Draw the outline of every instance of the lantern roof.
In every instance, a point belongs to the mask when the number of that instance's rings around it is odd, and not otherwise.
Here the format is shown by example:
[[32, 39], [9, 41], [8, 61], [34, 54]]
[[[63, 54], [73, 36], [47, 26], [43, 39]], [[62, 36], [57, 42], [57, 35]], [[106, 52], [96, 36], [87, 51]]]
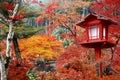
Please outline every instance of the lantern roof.
[[113, 24], [117, 24], [117, 22], [113, 21], [113, 20], [102, 15], [93, 14], [89, 14], [79, 22], [75, 25], [77, 25], [84, 28], [87, 22], [94, 20], [92, 19], [96, 20], [106, 23], [108, 25]]
[[97, 40], [99, 41], [86, 42], [79, 43], [81, 44], [81, 45], [87, 48], [98, 48], [96, 47], [103, 48], [109, 48], [115, 46], [115, 42], [114, 41], [106, 40]]

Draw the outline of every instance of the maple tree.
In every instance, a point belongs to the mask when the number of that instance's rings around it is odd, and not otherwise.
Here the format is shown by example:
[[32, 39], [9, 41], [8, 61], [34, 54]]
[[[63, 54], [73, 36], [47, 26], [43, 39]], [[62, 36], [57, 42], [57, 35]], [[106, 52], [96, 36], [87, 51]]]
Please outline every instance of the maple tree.
[[19, 40], [19, 45], [21, 53], [21, 56], [24, 58], [28, 59], [32, 60], [30, 59], [34, 60], [38, 58], [42, 58], [50, 60], [48, 59], [56, 59], [59, 55], [59, 54], [63, 52], [62, 43], [58, 41], [55, 37], [46, 35], [36, 35], [38, 36], [34, 36], [27, 39], [23, 39]]
[[50, 3], [49, 5], [45, 7], [45, 10], [43, 6], [41, 9], [39, 10], [41, 10], [40, 14], [42, 14], [35, 20], [38, 22], [40, 21], [41, 22], [43, 18], [44, 17], [48, 19], [49, 21], [49, 23], [47, 27], [49, 33], [51, 34], [54, 29], [55, 28], [59, 26], [59, 27], [63, 27], [69, 30], [70, 33], [71, 31], [71, 34], [66, 34], [69, 35], [73, 35], [75, 36], [76, 34], [75, 29], [76, 31], [75, 23], [80, 20], [81, 16], [76, 10], [77, 8], [81, 8], [82, 10], [82, 7], [87, 6], [89, 6], [90, 2], [84, 2], [80, 0], [69, 1], [65, 1], [57, 0], [59, 1], [54, 0], [56, 1]]

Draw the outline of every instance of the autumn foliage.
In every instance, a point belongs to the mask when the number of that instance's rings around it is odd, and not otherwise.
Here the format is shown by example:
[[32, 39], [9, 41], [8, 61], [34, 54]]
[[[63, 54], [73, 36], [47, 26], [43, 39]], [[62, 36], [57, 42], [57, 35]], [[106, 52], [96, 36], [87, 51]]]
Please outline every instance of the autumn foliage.
[[87, 79], [85, 80], [90, 79], [95, 76], [96, 76], [95, 68], [93, 67], [95, 67], [94, 60], [90, 60], [93, 58], [90, 58], [91, 54], [90, 56], [89, 51], [90, 50], [86, 51], [87, 50], [80, 47], [77, 47], [72, 45], [68, 47], [62, 55], [58, 58], [57, 63], [57, 70], [61, 76], [59, 77], [62, 79], [67, 80], [65, 79], [74, 80], [80, 80], [78, 79], [82, 80]]
[[99, 0], [99, 1], [94, 3], [91, 7], [91, 9], [99, 15], [101, 15], [105, 17], [108, 17], [113, 20], [118, 24], [116, 25], [111, 25], [109, 29], [109, 36], [112, 36], [108, 38], [112, 38], [115, 42], [116, 40], [115, 47], [110, 49], [113, 50], [111, 52], [112, 56], [111, 54], [112, 57], [110, 62], [114, 68], [115, 68], [119, 75], [120, 73], [120, 66], [119, 68], [120, 64], [120, 60], [119, 62], [120, 56], [119, 57], [120, 53], [119, 55], [120, 43], [120, 27], [119, 29], [120, 21], [120, 9], [119, 11], [120, 4], [119, 6], [120, 2], [119, 0], [112, 1], [114, 0]]
[[55, 37], [46, 35], [37, 35], [39, 36], [34, 36], [27, 39], [23, 39], [19, 40], [19, 45], [21, 53], [21, 55], [23, 58], [30, 59], [40, 58], [51, 59], [56, 59], [63, 50], [61, 42], [58, 41]]
[[[41, 72], [36, 70], [36, 71], [40, 78], [37, 80], [119, 80], [120, 78], [120, 28], [118, 27], [120, 22], [120, 1], [118, 0], [113, 0], [115, 1], [109, 0], [98, 0], [91, 5], [91, 9], [96, 13], [105, 17], [109, 17], [114, 20], [118, 23], [116, 26], [111, 25], [109, 32], [109, 36], [112, 36], [112, 38], [116, 43], [115, 42], [115, 47], [108, 49], [102, 49], [102, 54], [100, 59], [96, 61], [95, 58], [95, 54], [93, 49], [84, 48], [79, 45], [78, 43], [85, 40], [85, 36], [84, 29], [80, 28], [77, 27], [75, 23], [82, 19], [82, 15], [77, 10], [77, 9], [81, 9], [85, 6], [89, 6], [91, 2], [85, 2], [82, 0], [72, 0], [68, 1], [62, 0], [57, 0], [60, 2], [54, 1], [47, 5], [41, 3], [36, 0], [32, 0], [32, 4], [38, 4], [41, 6], [40, 11], [41, 9], [40, 16], [36, 18], [36, 23], [40, 22], [41, 24], [45, 21], [43, 20], [46, 19], [50, 22], [47, 26], [47, 28], [49, 35], [41, 34], [43, 35], [36, 35], [28, 38], [20, 39], [18, 41], [22, 59], [18, 60], [15, 59], [15, 55], [12, 59], [12, 60], [9, 65], [8, 74], [8, 80], [29, 80], [27, 76], [26, 75], [27, 71], [32, 67], [34, 67], [32, 61], [39, 58], [43, 58], [47, 60], [51, 60], [52, 59], [56, 60], [56, 71], [52, 72]], [[20, 20], [24, 17], [25, 13], [24, 12], [20, 13], [13, 18], [11, 14], [14, 8], [14, 3], [2, 2], [0, 6], [0, 9], [7, 11], [7, 13], [10, 16], [6, 18], [9, 20]], [[60, 35], [63, 40], [67, 39], [71, 39], [71, 44], [67, 47], [63, 48], [62, 44], [62, 40], [61, 42], [56, 39], [56, 37], [50, 35], [55, 28], [59, 28], [59, 27], [63, 28], [63, 27], [67, 30], [63, 33], [60, 33]], [[98, 77], [97, 68], [98, 68], [96, 64], [98, 63], [101, 62], [102, 64], [103, 72], [103, 76], [102, 78]], [[5, 53], [5, 43], [1, 42], [0, 43], [0, 52]], [[25, 1], [29, 3], [31, 0], [27, 0]], [[110, 66], [109, 70], [105, 70], [109, 67], [107, 66]], [[59, 3], [62, 2], [61, 4]]]
[[118, 0], [112, 1], [114, 0], [99, 0], [98, 2], [94, 3], [91, 7], [92, 11], [93, 10], [98, 14], [100, 14], [113, 19], [114, 20], [118, 21], [119, 23], [120, 21], [119, 20], [120, 14], [119, 7], [120, 7], [119, 3], [120, 5], [120, 1]]
[[29, 60], [23, 59], [19, 60], [13, 59], [15, 60], [12, 60], [9, 66], [8, 73], [8, 79], [6, 80], [28, 80], [30, 79], [26, 76], [27, 72], [31, 67], [32, 65], [33, 67], [33, 62], [32, 64]]

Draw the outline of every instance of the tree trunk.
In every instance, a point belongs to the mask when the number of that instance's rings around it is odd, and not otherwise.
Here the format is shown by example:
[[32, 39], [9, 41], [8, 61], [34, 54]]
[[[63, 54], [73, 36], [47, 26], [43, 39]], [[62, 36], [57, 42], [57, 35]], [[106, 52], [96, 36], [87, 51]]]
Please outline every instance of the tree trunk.
[[1, 79], [0, 80], [7, 80], [7, 75], [5, 67], [5, 61], [3, 56], [1, 52], [0, 54], [0, 67]]
[[11, 57], [12, 48], [12, 44], [14, 32], [13, 22], [11, 20], [9, 23], [9, 32], [7, 36], [7, 38], [6, 45], [7, 43], [6, 48], [6, 55], [7, 57]]
[[17, 59], [21, 59], [20, 51], [17, 39], [17, 38], [14, 34], [13, 39], [14, 49], [16, 56]]
[[13, 22], [11, 20], [9, 23], [9, 32], [7, 36], [6, 45], [6, 59], [3, 59], [5, 58], [1, 55], [3, 54], [0, 54], [0, 60], [1, 66], [0, 64], [1, 68], [1, 80], [7, 80], [8, 66], [10, 62], [11, 58], [12, 48], [12, 43], [14, 32], [13, 26]]

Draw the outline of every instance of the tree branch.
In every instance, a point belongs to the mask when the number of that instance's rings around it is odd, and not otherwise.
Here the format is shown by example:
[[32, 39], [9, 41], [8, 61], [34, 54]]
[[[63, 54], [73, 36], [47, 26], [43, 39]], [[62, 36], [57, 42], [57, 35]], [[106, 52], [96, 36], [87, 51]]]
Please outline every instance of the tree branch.
[[3, 23], [7, 24], [8, 22], [7, 18], [4, 17], [4, 15], [0, 13], [0, 21]]
[[67, 24], [63, 24], [67, 27], [64, 28], [66, 28], [71, 32], [73, 36], [77, 36], [76, 35], [70, 28]]
[[16, 0], [16, 5], [13, 11], [12, 19], [13, 18], [17, 15], [17, 14], [20, 7], [21, 1], [22, 0]]
[[118, 36], [118, 38], [115, 44], [114, 48], [111, 48], [112, 56], [111, 54], [111, 59], [109, 60], [113, 60], [114, 54], [117, 46], [120, 40], [120, 36]]
[[[76, 34], [74, 34], [74, 33], [67, 24], [64, 24], [65, 28], [69, 30], [71, 32], [73, 36], [76, 36]], [[57, 21], [61, 24], [62, 24], [59, 20]]]

